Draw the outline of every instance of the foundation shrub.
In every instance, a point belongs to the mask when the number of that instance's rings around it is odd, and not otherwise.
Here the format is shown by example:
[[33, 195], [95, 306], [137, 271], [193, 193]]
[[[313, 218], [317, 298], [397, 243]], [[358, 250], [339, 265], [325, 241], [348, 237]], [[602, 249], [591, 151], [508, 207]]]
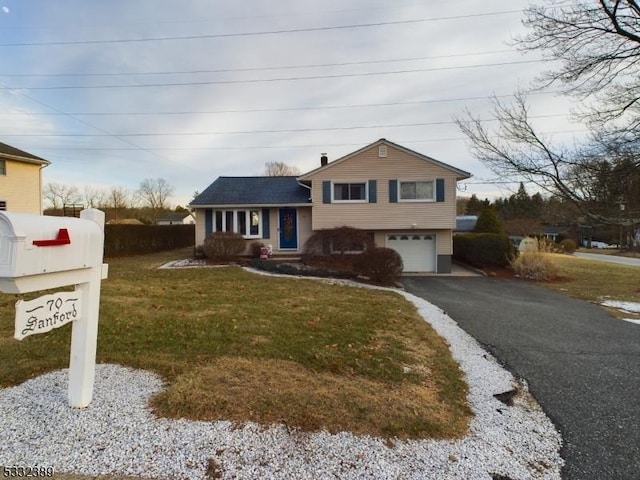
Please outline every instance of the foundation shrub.
[[510, 264], [516, 275], [526, 278], [538, 281], [551, 281], [558, 278], [558, 267], [550, 255], [544, 252], [532, 252], [524, 252], [511, 260]]
[[367, 277], [373, 282], [383, 285], [394, 285], [400, 276], [403, 270], [403, 264], [402, 259], [398, 253], [393, 249], [381, 247], [374, 247], [357, 256], [357, 259], [354, 266], [357, 272], [361, 275]]
[[211, 260], [226, 261], [234, 260], [245, 251], [245, 241], [240, 234], [233, 232], [215, 232], [208, 235], [205, 239], [203, 246], [203, 250], [206, 257]]
[[302, 260], [305, 264], [318, 267], [353, 271], [361, 252], [367, 251], [375, 247], [372, 236], [367, 231], [345, 226], [335, 228], [316, 231], [306, 242], [303, 249]]
[[467, 234], [457, 235], [453, 237], [454, 258], [458, 260], [472, 265], [479, 268], [494, 267], [504, 267], [509, 265], [509, 259], [515, 254], [515, 248], [511, 243], [506, 235], [490, 233], [471, 233]]

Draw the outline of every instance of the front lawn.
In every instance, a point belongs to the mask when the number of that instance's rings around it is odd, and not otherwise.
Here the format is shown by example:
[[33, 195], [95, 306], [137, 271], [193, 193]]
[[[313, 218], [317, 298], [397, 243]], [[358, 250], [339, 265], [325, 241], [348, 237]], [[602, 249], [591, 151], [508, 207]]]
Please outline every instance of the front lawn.
[[[152, 406], [158, 415], [208, 420], [254, 421], [263, 424], [277, 422], [306, 431], [321, 429], [399, 438], [453, 438], [465, 435], [471, 414], [466, 402], [467, 387], [458, 366], [451, 357], [447, 345], [417, 313], [413, 305], [392, 292], [327, 284], [315, 281], [254, 275], [236, 267], [157, 270], [158, 266], [167, 261], [188, 256], [188, 251], [173, 252], [111, 260], [108, 280], [103, 281], [98, 350], [98, 362], [113, 363], [155, 371], [165, 379], [167, 388], [152, 400]], [[49, 370], [68, 367], [70, 326], [18, 342], [12, 338], [15, 296], [0, 294], [0, 386], [13, 385]]]
[[[548, 287], [560, 291], [570, 296], [600, 304], [603, 300], [612, 300], [636, 302], [640, 302], [640, 268], [636, 267], [580, 258], [568, 255], [554, 254], [549, 254], [558, 266], [560, 279], [552, 282], [542, 283]], [[629, 318], [630, 315], [611, 310], [616, 316]]]

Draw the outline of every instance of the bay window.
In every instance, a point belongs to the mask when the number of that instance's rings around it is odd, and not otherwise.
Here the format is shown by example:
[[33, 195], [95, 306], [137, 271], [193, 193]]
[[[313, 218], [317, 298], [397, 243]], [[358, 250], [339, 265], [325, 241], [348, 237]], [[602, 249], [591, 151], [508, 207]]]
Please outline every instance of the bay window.
[[244, 238], [261, 238], [262, 233], [261, 222], [261, 211], [257, 209], [244, 209], [240, 210], [214, 210], [215, 219], [214, 223], [215, 231], [230, 231], [241, 234]]

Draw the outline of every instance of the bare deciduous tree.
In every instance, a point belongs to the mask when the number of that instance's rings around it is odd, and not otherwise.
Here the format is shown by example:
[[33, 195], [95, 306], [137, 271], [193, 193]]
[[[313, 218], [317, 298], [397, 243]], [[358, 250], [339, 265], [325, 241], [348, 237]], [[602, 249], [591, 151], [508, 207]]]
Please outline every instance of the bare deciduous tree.
[[157, 179], [146, 179], [141, 182], [138, 192], [137, 192], [144, 205], [155, 211], [169, 208], [168, 200], [174, 191], [174, 187], [169, 184], [165, 179], [159, 178]]
[[79, 199], [79, 194], [78, 189], [74, 186], [66, 185], [53, 182], [45, 184], [43, 191], [43, 196], [50, 204], [51, 208], [56, 209], [60, 209], [66, 204], [76, 203]]
[[288, 165], [283, 162], [273, 161], [275, 162], [267, 162], [265, 165], [265, 176], [295, 176], [301, 173], [297, 167]]
[[103, 190], [86, 185], [83, 192], [83, 197], [86, 207], [97, 208], [105, 203], [105, 193]]
[[541, 51], [548, 58], [561, 61], [559, 67], [544, 73], [540, 80], [542, 84], [561, 83], [567, 87], [567, 92], [597, 100], [592, 106], [583, 110], [584, 117], [597, 128], [601, 129], [607, 124], [617, 121], [617, 128], [608, 126], [619, 133], [629, 134], [637, 131], [640, 126], [640, 78], [638, 74], [640, 65], [640, 2], [633, 0], [600, 0], [593, 2], [574, 1], [568, 3], [564, 0], [562, 2], [552, 1], [545, 5], [533, 6], [525, 11], [524, 25], [530, 28], [529, 34], [516, 40], [517, 46], [524, 51]]
[[[613, 225], [628, 224], [628, 220], [621, 219], [611, 207], [613, 200], [608, 192], [615, 190], [614, 184], [621, 182], [621, 176], [638, 175], [638, 158], [624, 151], [616, 151], [598, 144], [578, 145], [570, 149], [556, 145], [536, 131], [529, 119], [525, 96], [518, 92], [510, 104], [493, 96], [493, 119], [497, 120], [497, 128], [490, 130], [486, 123], [469, 112], [463, 117], [456, 120], [463, 133], [468, 137], [473, 155], [501, 178], [515, 182], [523, 180], [535, 184], [543, 190], [570, 202], [578, 208], [590, 222]], [[629, 190], [627, 194], [621, 190], [617, 197], [629, 197], [618, 200], [633, 204], [637, 192]], [[629, 159], [635, 157], [635, 164]]]

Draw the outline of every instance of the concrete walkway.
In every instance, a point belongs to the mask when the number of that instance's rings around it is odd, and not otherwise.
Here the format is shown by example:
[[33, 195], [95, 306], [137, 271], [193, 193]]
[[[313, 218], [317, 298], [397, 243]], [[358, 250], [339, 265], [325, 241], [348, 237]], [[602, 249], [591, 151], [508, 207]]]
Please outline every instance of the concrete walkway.
[[463, 328], [483, 345], [517, 377], [527, 379], [531, 392], [560, 431], [565, 443], [561, 453], [566, 462], [561, 478], [571, 480], [635, 480], [640, 478], [640, 328], [636, 325], [615, 319], [598, 306], [568, 297], [523, 280], [509, 280], [486, 277], [464, 278], [439, 277], [404, 277], [402, 281], [407, 291], [423, 298], [441, 308]]

